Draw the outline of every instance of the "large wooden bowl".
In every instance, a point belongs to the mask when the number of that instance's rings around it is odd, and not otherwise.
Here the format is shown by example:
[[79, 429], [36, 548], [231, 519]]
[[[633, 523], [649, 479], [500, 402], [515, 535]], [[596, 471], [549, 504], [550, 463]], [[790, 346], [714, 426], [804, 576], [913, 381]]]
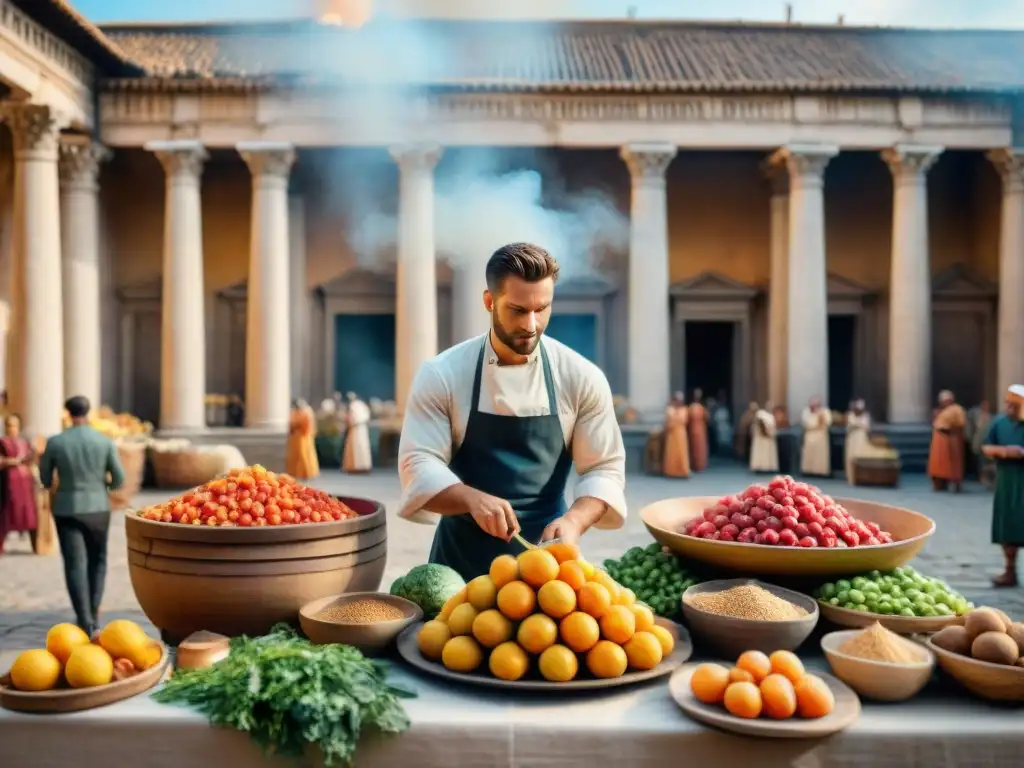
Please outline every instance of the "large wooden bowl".
[[858, 519], [876, 523], [891, 534], [894, 540], [891, 544], [828, 549], [769, 546], [747, 543], [714, 541], [686, 535], [682, 532], [688, 520], [702, 515], [705, 508], [716, 504], [720, 497], [683, 497], [655, 502], [642, 510], [641, 518], [652, 536], [678, 556], [705, 563], [713, 567], [746, 575], [838, 577], [874, 570], [889, 570], [907, 563], [918, 553], [935, 530], [935, 523], [924, 515], [904, 508], [851, 499], [835, 499]]
[[197, 631], [205, 630], [229, 636], [265, 634], [276, 622], [295, 622], [300, 607], [317, 599], [350, 592], [378, 590], [386, 567], [386, 522], [384, 506], [371, 500], [339, 497], [360, 516], [340, 522], [253, 528], [222, 528], [155, 522], [130, 514], [125, 517], [130, 580], [143, 612], [174, 643]]
[[1019, 704], [1024, 703], [1024, 668], [1007, 666], [981, 661], [941, 648], [930, 637], [925, 640], [925, 646], [933, 652], [941, 669], [956, 680], [965, 688], [979, 697], [994, 701]]

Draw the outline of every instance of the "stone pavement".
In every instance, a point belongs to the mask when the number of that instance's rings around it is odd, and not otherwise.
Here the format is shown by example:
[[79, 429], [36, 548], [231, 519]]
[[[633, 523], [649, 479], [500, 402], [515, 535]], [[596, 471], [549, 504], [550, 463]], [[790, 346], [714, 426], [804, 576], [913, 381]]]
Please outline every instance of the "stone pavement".
[[[937, 522], [937, 531], [915, 565], [925, 573], [945, 579], [976, 603], [995, 605], [1015, 616], [1024, 616], [1024, 589], [992, 590], [988, 580], [1003, 566], [1000, 550], [989, 543], [991, 494], [974, 483], [963, 495], [933, 494], [924, 476], [905, 476], [901, 489], [856, 489], [856, 497], [904, 506], [925, 513]], [[49, 626], [73, 618], [63, 582], [62, 562], [59, 556], [39, 557], [31, 555], [27, 542], [11, 537], [4, 555], [0, 555], [0, 651], [39, 646]], [[739, 491], [755, 480], [746, 470], [735, 466], [719, 466], [686, 481], [631, 475], [628, 484], [628, 501], [633, 512], [623, 530], [589, 532], [584, 541], [584, 552], [593, 563], [615, 556], [629, 547], [651, 541], [637, 514], [643, 506], [659, 499], [687, 495], [720, 495]], [[384, 588], [412, 566], [426, 560], [433, 528], [397, 520], [398, 482], [392, 469], [365, 476], [347, 476], [329, 471], [313, 484], [335, 493], [378, 499], [387, 505], [389, 518], [389, 563], [384, 579]], [[123, 617], [136, 619], [152, 630], [136, 602], [128, 574], [123, 516], [115, 515], [110, 534], [110, 560], [102, 620]], [[845, 496], [852, 490], [840, 479], [816, 483], [832, 496]], [[139, 507], [166, 499], [167, 493], [146, 491], [135, 500]]]

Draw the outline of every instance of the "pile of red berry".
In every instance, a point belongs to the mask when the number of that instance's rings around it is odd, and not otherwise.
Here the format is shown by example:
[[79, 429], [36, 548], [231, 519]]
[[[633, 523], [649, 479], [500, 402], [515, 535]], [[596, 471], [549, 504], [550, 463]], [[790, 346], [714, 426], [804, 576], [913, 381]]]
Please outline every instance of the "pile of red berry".
[[841, 548], [892, 543], [892, 537], [875, 523], [858, 520], [839, 504], [812, 485], [795, 481], [791, 476], [773, 478], [767, 486], [758, 484], [750, 486], [742, 494], [726, 496], [687, 523], [684, 530], [685, 535], [712, 540], [770, 545], [775, 546]]

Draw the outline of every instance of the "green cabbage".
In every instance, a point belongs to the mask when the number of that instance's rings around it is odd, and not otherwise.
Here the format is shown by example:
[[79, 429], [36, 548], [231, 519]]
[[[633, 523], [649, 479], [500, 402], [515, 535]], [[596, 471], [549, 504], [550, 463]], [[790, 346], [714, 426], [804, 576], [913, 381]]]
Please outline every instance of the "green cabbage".
[[462, 577], [452, 568], [438, 564], [424, 564], [413, 567], [404, 577], [397, 579], [391, 588], [391, 594], [410, 600], [421, 607], [426, 618], [432, 618], [438, 614], [446, 601], [466, 585]]

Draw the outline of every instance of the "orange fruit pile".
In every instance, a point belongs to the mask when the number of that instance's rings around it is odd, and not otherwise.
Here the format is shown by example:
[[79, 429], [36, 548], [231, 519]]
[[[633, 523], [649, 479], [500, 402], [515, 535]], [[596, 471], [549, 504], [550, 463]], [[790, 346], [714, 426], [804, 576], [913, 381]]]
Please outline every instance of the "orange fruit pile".
[[628, 672], [653, 669], [674, 649], [674, 638], [666, 629], [655, 624], [652, 610], [636, 602], [633, 593], [615, 582], [606, 572], [584, 561], [575, 545], [559, 543], [521, 553], [518, 557], [503, 555], [493, 560], [488, 574], [475, 578], [447, 602], [438, 617], [422, 626], [418, 636], [420, 651], [426, 657], [454, 671], [469, 673], [484, 667], [495, 677], [510, 681], [518, 680], [534, 670], [548, 682], [566, 682], [575, 679], [583, 668], [596, 678], [616, 678]]
[[730, 669], [718, 664], [708, 663], [699, 665], [690, 679], [691, 691], [697, 700], [710, 705], [722, 705], [731, 714], [737, 717], [752, 719], [760, 717], [783, 720], [797, 716], [810, 719], [825, 717], [833, 711], [835, 704], [833, 693], [821, 678], [806, 672], [802, 663], [796, 655], [787, 651], [776, 651], [769, 656], [759, 651], [748, 651], [740, 655], [735, 666]]

